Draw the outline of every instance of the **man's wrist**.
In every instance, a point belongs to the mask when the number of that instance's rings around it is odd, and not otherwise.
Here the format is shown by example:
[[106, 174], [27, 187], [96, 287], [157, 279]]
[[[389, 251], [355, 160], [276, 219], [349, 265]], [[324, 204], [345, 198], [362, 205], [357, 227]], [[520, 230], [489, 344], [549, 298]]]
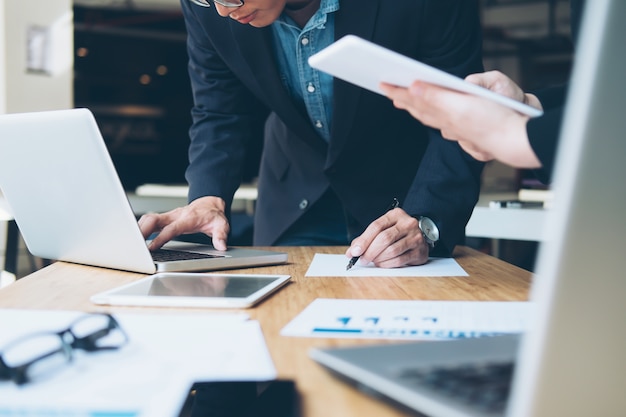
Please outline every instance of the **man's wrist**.
[[420, 215], [411, 215], [418, 220], [418, 227], [423, 237], [424, 242], [425, 242], [429, 249], [429, 252], [434, 249], [436, 245], [440, 238], [440, 234], [439, 229], [434, 220], [429, 217]]
[[190, 205], [207, 207], [211, 207], [216, 210], [224, 212], [226, 205], [225, 200], [220, 197], [212, 196], [204, 196], [206, 197], [201, 197], [194, 200], [190, 203]]

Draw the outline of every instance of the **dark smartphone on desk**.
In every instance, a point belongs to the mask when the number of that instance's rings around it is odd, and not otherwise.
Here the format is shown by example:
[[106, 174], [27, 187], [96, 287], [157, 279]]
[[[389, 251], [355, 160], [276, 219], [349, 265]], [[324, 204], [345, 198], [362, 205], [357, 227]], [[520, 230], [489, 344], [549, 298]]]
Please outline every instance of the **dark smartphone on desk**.
[[503, 208], [517, 208], [519, 209], [524, 208], [543, 208], [543, 202], [537, 201], [508, 200], [494, 200], [489, 202], [489, 207], [498, 209]]
[[300, 400], [295, 383], [290, 380], [275, 380], [264, 382], [241, 381], [215, 382], [196, 382], [192, 388], [192, 393], [178, 417], [301, 417]]

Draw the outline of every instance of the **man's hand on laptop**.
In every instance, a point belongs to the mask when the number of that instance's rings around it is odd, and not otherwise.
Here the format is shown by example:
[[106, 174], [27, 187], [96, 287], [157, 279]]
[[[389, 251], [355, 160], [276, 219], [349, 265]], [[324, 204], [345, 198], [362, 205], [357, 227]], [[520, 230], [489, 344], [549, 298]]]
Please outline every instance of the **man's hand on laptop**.
[[143, 215], [138, 222], [145, 239], [154, 233], [158, 233], [149, 246], [149, 250], [155, 250], [179, 235], [193, 233], [203, 233], [212, 237], [212, 245], [219, 250], [227, 250], [226, 242], [229, 231], [229, 224], [225, 214], [225, 203], [222, 198], [209, 196], [197, 199], [185, 206], [163, 213], [151, 213]]

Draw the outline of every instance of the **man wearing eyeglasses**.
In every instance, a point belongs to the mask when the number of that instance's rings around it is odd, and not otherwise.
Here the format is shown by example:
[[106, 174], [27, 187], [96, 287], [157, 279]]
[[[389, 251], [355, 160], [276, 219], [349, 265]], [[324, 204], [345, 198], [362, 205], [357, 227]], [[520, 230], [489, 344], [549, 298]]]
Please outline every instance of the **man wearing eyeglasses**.
[[[194, 95], [193, 120], [189, 152], [190, 162], [186, 175], [190, 188], [188, 205], [166, 213], [145, 215], [139, 222], [145, 236], [160, 232], [150, 246], [155, 249], [180, 234], [201, 232], [212, 237], [214, 247], [225, 250], [229, 227], [228, 216], [234, 193], [240, 184], [246, 152], [255, 142], [263, 141], [254, 229], [254, 245], [348, 245], [358, 235], [364, 247], [352, 247], [348, 256], [361, 256], [361, 261], [388, 268], [426, 263], [429, 255], [448, 256], [464, 237], [464, 229], [478, 197], [482, 165], [463, 152], [457, 144], [442, 139], [438, 132], [428, 129], [405, 112], [395, 109], [388, 99], [333, 78], [308, 66], [307, 58], [347, 34], [351, 33], [462, 77], [482, 70], [481, 41], [477, 0], [214, 0], [181, 0], [188, 33], [189, 72]], [[438, 229], [438, 241], [431, 240], [420, 228], [418, 220], [425, 218]], [[402, 207], [384, 213], [392, 199], [399, 198]]]

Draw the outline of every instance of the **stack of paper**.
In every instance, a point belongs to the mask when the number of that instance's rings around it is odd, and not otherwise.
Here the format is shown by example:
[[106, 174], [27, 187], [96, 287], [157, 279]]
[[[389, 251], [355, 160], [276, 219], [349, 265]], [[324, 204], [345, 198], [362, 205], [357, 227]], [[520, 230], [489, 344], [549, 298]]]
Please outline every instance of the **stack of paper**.
[[[276, 374], [258, 322], [248, 320], [244, 314], [162, 314], [120, 313], [114, 315], [129, 337], [129, 343], [118, 350], [92, 353], [76, 351], [72, 362], [58, 369], [45, 380], [18, 386], [10, 381], [0, 381], [0, 415], [29, 417], [58, 415], [79, 417], [99, 415], [127, 417], [138, 416], [161, 417], [174, 417], [178, 415], [194, 381], [262, 381], [274, 379]], [[42, 331], [63, 330], [83, 312], [64, 311], [0, 310], [0, 355], [4, 346], [22, 336]]]

